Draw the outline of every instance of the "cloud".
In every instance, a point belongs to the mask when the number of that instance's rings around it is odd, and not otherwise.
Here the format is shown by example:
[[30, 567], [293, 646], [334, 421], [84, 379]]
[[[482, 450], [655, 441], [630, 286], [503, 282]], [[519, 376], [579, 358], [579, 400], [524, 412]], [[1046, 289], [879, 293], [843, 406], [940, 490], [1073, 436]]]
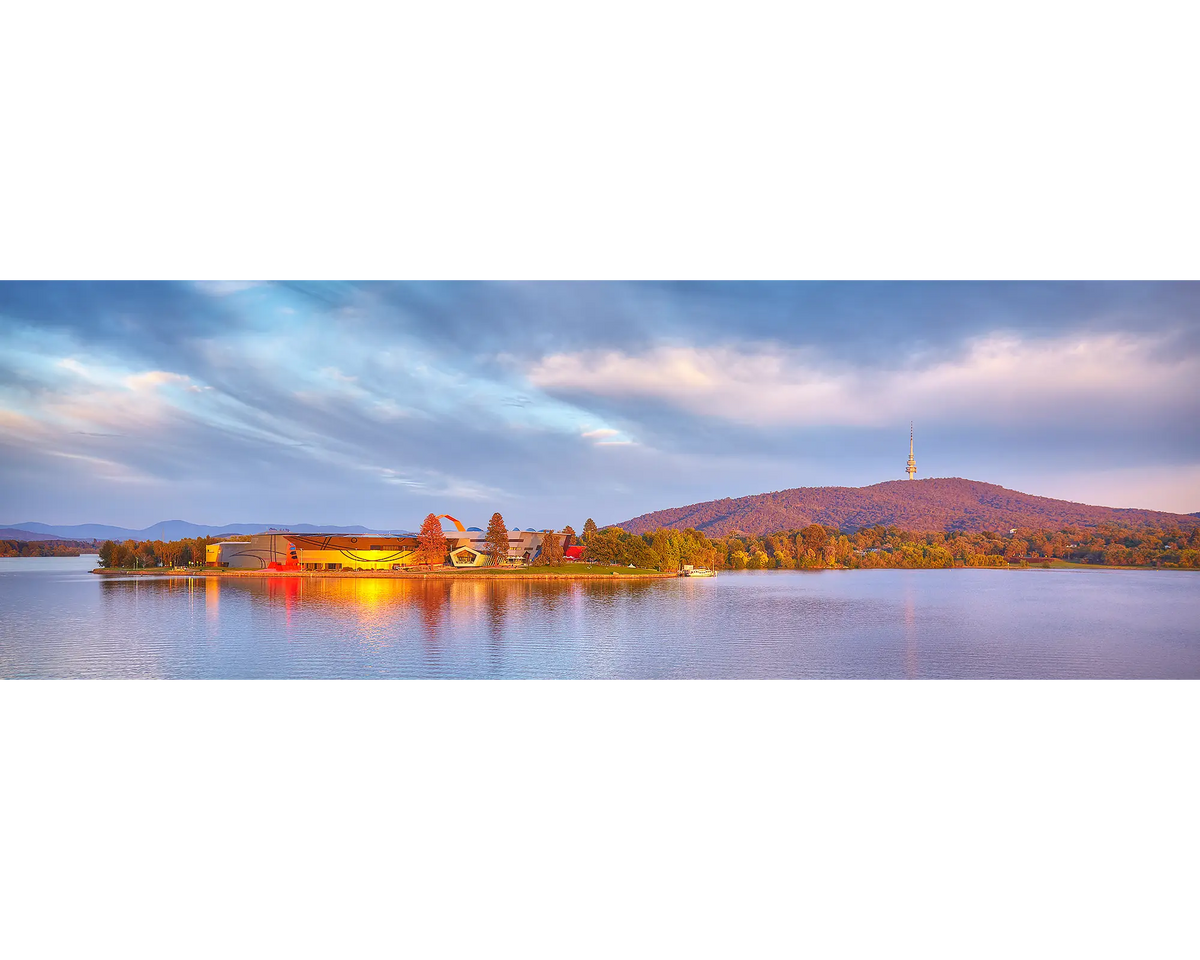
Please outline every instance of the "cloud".
[[262, 281], [197, 281], [194, 286], [203, 293], [215, 297], [225, 297], [251, 289], [262, 285]]
[[[1103, 468], [1118, 449], [1127, 462], [1163, 469], [1200, 460], [1197, 358], [1200, 354], [1200, 284], [1017, 284], [329, 283], [265, 284], [248, 291], [181, 283], [0, 284], [0, 498], [26, 516], [78, 508], [81, 520], [113, 519], [117, 503], [142, 525], [160, 519], [157, 509], [222, 517], [294, 504], [293, 520], [313, 519], [304, 505], [334, 506], [343, 521], [409, 527], [444, 497], [446, 509], [515, 508], [535, 525], [594, 516], [614, 520], [660, 506], [813, 483], [866, 483], [897, 475], [907, 451], [907, 419], [916, 419], [921, 475], [967, 475], [1003, 483], [1011, 474], [1036, 493], [1042, 478]], [[100, 479], [89, 457], [121, 464], [161, 485], [141, 484], [135, 495]]]
[[132, 375], [125, 377], [123, 381], [126, 387], [136, 392], [143, 392], [150, 391], [167, 384], [190, 384], [190, 378], [184, 375], [160, 370], [155, 370]]
[[927, 421], [970, 420], [997, 423], [1023, 418], [1051, 419], [1089, 405], [1158, 408], [1198, 403], [1193, 385], [1200, 381], [1200, 356], [1166, 356], [1158, 339], [1119, 334], [1026, 340], [1004, 333], [972, 340], [956, 358], [921, 358], [881, 369], [826, 361], [818, 351], [763, 343], [707, 347], [662, 345], [636, 355], [615, 351], [550, 355], [530, 366], [528, 380], [545, 391], [569, 397], [590, 396], [667, 405], [688, 413], [754, 427], [805, 426], [880, 427], [894, 422], [898, 414]]

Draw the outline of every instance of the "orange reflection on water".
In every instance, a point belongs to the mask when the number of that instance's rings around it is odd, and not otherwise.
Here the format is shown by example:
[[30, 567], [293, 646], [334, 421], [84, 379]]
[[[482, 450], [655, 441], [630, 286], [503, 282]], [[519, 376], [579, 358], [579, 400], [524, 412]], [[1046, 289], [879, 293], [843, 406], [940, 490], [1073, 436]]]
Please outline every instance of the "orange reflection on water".
[[208, 578], [205, 582], [205, 607], [207, 619], [214, 624], [219, 619], [220, 582], [212, 578]]
[[205, 596], [210, 598], [210, 616], [215, 616], [220, 589], [260, 598], [272, 607], [281, 608], [289, 628], [297, 624], [306, 608], [337, 613], [356, 622], [355, 639], [385, 646], [417, 633], [430, 643], [445, 636], [449, 616], [458, 622], [475, 620], [496, 643], [501, 639], [511, 610], [541, 607], [552, 611], [565, 604], [575, 608], [585, 594], [640, 593], [652, 585], [636, 581], [589, 583], [524, 579], [472, 578], [385, 578], [365, 576], [322, 577], [316, 576], [209, 578]]

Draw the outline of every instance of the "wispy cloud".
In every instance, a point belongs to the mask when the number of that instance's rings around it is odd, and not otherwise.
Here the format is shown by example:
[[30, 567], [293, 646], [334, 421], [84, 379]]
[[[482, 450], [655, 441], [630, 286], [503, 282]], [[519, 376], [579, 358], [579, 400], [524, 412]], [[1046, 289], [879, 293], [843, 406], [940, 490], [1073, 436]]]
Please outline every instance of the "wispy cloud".
[[[1030, 340], [999, 334], [970, 341], [958, 357], [927, 360], [918, 355], [894, 366], [872, 368], [826, 361], [817, 350], [770, 344], [725, 345], [717, 347], [659, 346], [637, 355], [617, 351], [549, 355], [530, 368], [529, 380], [541, 389], [573, 397], [584, 395], [663, 403], [694, 414], [759, 427], [796, 426], [877, 427], [896, 421], [897, 409], [927, 422], [967, 418], [991, 423], [1076, 416], [1080, 406], [1200, 406], [1193, 384], [1200, 382], [1200, 356], [1169, 356], [1157, 339], [1118, 334]], [[609, 436], [617, 431], [594, 431], [583, 436]]]
[[207, 295], [217, 297], [225, 297], [263, 285], [261, 281], [198, 281], [194, 284], [198, 290]]
[[154, 370], [128, 376], [124, 378], [124, 385], [135, 392], [145, 392], [153, 390], [161, 386], [170, 384], [189, 385], [191, 380], [187, 376], [166, 371]]
[[[409, 528], [434, 506], [466, 513], [516, 510], [531, 523], [618, 519], [656, 507], [812, 483], [865, 483], [900, 475], [910, 419], [918, 420], [918, 462], [923, 475], [965, 475], [1062, 495], [1092, 496], [1083, 478], [1110, 469], [1113, 449], [1156, 484], [1112, 473], [1110, 483], [1153, 507], [1175, 496], [1170, 477], [1200, 463], [1200, 284], [255, 284], [235, 283], [0, 284], [0, 501], [25, 518], [127, 521], [140, 526], [168, 515], [265, 515], [291, 504], [299, 521], [318, 509], [322, 520]], [[132, 493], [114, 464], [140, 480]]]

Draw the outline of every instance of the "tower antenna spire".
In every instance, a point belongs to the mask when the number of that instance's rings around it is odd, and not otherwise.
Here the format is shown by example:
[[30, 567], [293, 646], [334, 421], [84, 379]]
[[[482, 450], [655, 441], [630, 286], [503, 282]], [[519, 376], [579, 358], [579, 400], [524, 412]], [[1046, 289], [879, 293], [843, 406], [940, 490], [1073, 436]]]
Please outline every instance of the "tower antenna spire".
[[910, 480], [915, 478], [916, 472], [916, 466], [914, 454], [913, 429], [913, 422], [910, 420], [910, 448], [909, 457], [907, 463], [906, 471]]

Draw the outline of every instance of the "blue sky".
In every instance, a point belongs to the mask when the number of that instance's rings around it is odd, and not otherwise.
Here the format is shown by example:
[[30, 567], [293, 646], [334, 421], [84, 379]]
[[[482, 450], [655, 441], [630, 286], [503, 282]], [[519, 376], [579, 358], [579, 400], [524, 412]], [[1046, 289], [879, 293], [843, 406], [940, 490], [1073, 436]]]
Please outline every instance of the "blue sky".
[[497, 508], [513, 526], [616, 522], [650, 510], [795, 486], [868, 484], [903, 477], [910, 419], [916, 422], [918, 476], [960, 476], [1076, 501], [1192, 512], [1200, 503], [1200, 283], [46, 283], [0, 282], [0, 522], [104, 522], [137, 527], [170, 517], [202, 522], [302, 522], [415, 528], [427, 512], [448, 512], [481, 526]]

